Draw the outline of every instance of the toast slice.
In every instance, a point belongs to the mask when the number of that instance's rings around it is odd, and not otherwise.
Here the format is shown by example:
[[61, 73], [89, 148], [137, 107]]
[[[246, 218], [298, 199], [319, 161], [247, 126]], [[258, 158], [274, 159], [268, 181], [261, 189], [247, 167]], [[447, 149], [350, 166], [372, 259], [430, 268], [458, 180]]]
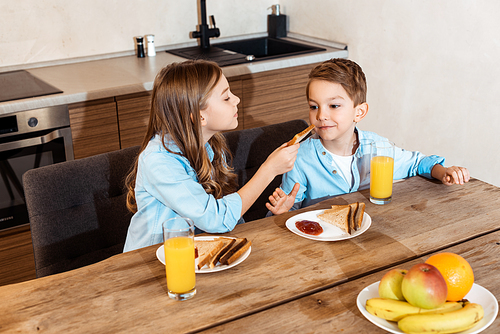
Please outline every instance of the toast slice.
[[351, 209], [351, 205], [336, 205], [329, 209], [325, 210], [323, 214], [318, 215], [318, 218], [326, 222], [338, 227], [345, 232], [350, 235], [351, 231], [349, 221], [349, 217]]
[[355, 217], [358, 209], [359, 203], [360, 202], [356, 202], [354, 203], [350, 203], [351, 209], [349, 217], [349, 224], [351, 232], [358, 230], [355, 220]]
[[354, 219], [356, 226], [356, 230], [360, 229], [363, 221], [364, 213], [366, 205], [364, 202], [360, 202], [358, 206], [358, 208], [354, 217]]
[[248, 242], [246, 238], [236, 238], [236, 241], [231, 247], [219, 260], [220, 263], [226, 265], [228, 264], [228, 260], [235, 254]]
[[195, 240], [195, 248], [197, 249], [198, 259], [198, 270], [205, 266], [216, 253], [224, 246], [224, 242], [221, 240]]
[[244, 243], [240, 249], [235, 252], [232, 256], [227, 259], [227, 264], [229, 265], [234, 262], [244, 253], [249, 249], [251, 245], [251, 241], [247, 239], [246, 243]]
[[210, 268], [214, 268], [219, 261], [222, 256], [229, 250], [236, 241], [237, 240], [233, 238], [222, 237], [218, 238], [216, 238], [222, 240], [224, 244], [222, 248], [209, 260], [209, 266]]
[[299, 142], [307, 136], [311, 130], [315, 127], [314, 125], [310, 125], [309, 127], [295, 135], [287, 144], [287, 146], [290, 146], [295, 144]]

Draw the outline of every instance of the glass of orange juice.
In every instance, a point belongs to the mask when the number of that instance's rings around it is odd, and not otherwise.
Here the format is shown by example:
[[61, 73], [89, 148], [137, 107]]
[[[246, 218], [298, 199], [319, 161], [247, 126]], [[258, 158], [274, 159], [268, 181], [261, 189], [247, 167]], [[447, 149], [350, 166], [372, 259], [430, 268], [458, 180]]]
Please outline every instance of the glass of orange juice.
[[180, 217], [176, 217], [166, 220], [163, 224], [163, 232], [165, 259], [166, 276], [168, 293], [169, 297], [176, 300], [186, 300], [191, 298], [196, 294], [195, 283], [195, 258], [194, 235], [194, 222], [188, 218]]
[[381, 205], [390, 203], [392, 199], [393, 173], [394, 169], [394, 164], [395, 144], [389, 141], [376, 141], [371, 143], [370, 166], [370, 200], [372, 203]]

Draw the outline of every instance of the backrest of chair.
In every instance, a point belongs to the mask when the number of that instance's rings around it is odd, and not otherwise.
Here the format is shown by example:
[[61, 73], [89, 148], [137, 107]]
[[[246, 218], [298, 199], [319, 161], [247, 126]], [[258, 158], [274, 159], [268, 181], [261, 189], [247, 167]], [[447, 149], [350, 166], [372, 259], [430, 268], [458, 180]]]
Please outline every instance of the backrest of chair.
[[[303, 120], [293, 120], [291, 121], [255, 128], [228, 132], [224, 133], [229, 147], [233, 157], [232, 165], [238, 175], [239, 187], [243, 186], [256, 172], [257, 170], [272, 152], [284, 143], [292, 139], [294, 135], [308, 127], [308, 123]], [[247, 221], [264, 218], [268, 210], [265, 205], [269, 197], [273, 192], [281, 183], [282, 176], [280, 175], [274, 179], [243, 217]]]
[[23, 175], [23, 183], [30, 221], [37, 277], [49, 275], [77, 268], [100, 261], [108, 257], [122, 252], [128, 228], [132, 214], [126, 209], [126, 192], [123, 181], [132, 166], [139, 151], [139, 146], [137, 146], [77, 160], [65, 162], [30, 170]]

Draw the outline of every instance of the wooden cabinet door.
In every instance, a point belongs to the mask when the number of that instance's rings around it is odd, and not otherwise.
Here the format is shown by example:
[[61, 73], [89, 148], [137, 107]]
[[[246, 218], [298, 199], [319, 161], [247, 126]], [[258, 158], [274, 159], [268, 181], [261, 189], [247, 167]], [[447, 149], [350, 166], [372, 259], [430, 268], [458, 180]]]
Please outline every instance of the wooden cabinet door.
[[235, 78], [237, 79], [228, 78], [228, 80], [230, 87], [231, 92], [239, 98], [240, 98], [240, 102], [238, 105], [238, 125], [236, 129], [233, 130], [239, 130], [244, 129], [244, 117], [243, 94], [242, 81], [243, 80]]
[[[117, 106], [121, 148], [132, 147], [130, 146], [141, 145], [146, 131], [149, 119], [151, 98], [151, 92], [145, 92], [136, 94], [116, 97]], [[241, 99], [242, 93], [242, 84], [241, 80], [234, 80], [228, 79], [231, 91]], [[238, 106], [239, 122], [238, 126], [235, 130], [243, 129], [243, 105], [241, 102]]]
[[145, 135], [149, 118], [151, 95], [150, 91], [131, 95], [116, 97], [120, 137], [121, 148], [125, 148], [138, 145], [141, 145]]
[[116, 104], [113, 97], [104, 99], [77, 103], [68, 106], [69, 111], [74, 153], [75, 159], [83, 158], [120, 149], [117, 119]]
[[266, 125], [279, 123], [290, 120], [297, 119], [303, 119], [309, 122], [309, 118], [308, 105], [305, 92], [309, 71], [318, 64], [310, 64], [301, 66], [242, 76], [243, 101], [244, 117], [244, 128], [252, 128]]

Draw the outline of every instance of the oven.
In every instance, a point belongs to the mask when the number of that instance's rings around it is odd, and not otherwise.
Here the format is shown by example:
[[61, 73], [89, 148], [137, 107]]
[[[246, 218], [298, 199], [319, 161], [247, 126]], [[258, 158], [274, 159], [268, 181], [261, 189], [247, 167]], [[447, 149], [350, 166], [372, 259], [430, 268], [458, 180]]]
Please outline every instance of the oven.
[[0, 115], [0, 231], [30, 223], [25, 202], [22, 181], [22, 175], [28, 170], [61, 162], [74, 159], [73, 148], [69, 118], [68, 106], [57, 106]]

